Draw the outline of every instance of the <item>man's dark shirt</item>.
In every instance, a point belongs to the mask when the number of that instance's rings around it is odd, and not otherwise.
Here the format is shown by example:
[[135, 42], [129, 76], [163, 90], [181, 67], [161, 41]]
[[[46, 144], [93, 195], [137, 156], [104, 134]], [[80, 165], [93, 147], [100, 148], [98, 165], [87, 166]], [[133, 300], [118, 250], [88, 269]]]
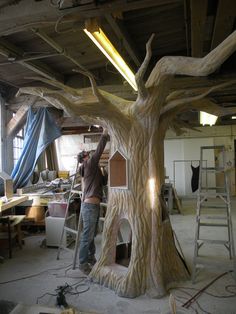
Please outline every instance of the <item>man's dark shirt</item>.
[[101, 170], [99, 166], [99, 161], [102, 154], [106, 145], [108, 139], [108, 135], [102, 134], [96, 150], [93, 154], [92, 157], [87, 160], [86, 159], [83, 163], [83, 178], [84, 182], [83, 195], [83, 201], [88, 198], [95, 197], [100, 198], [98, 199], [102, 200], [103, 193], [103, 189], [102, 178], [103, 178]]

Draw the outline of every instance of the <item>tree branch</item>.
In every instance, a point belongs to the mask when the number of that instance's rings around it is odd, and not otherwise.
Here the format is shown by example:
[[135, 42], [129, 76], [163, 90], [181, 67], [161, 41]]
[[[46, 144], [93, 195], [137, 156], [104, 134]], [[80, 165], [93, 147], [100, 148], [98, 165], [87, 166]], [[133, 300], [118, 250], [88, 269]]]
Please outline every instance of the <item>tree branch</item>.
[[72, 71], [78, 73], [80, 73], [88, 77], [89, 78], [92, 89], [94, 96], [96, 96], [99, 101], [103, 101], [103, 98], [102, 98], [100, 93], [97, 87], [97, 85], [93, 75], [90, 72], [77, 69], [73, 69]]
[[146, 83], [146, 88], [149, 88], [153, 86], [157, 86], [162, 79], [166, 76], [180, 75], [199, 76], [206, 76], [212, 73], [236, 50], [236, 30], [232, 34], [227, 37], [224, 41], [208, 54], [202, 58], [198, 58], [174, 56], [164, 57], [159, 60], [156, 64], [149, 77]]
[[[88, 97], [90, 93], [91, 95], [91, 90], [90, 86], [89, 88], [76, 89], [62, 83], [54, 80], [50, 80], [42, 77], [29, 77], [31, 78], [40, 81], [44, 82], [50, 85], [58, 88], [62, 90], [69, 95], [71, 95], [75, 97], [82, 97], [85, 93]], [[99, 89], [99, 93], [113, 105], [120, 109], [121, 111], [126, 110], [133, 104], [133, 101], [129, 101], [117, 96], [110, 93], [102, 90], [103, 89]], [[94, 102], [96, 102], [96, 100], [94, 97]]]
[[236, 113], [236, 107], [227, 107], [227, 108], [220, 106], [209, 99], [202, 99], [204, 100], [199, 100], [192, 103], [191, 102], [191, 107], [194, 109], [198, 109], [217, 116], [220, 117], [228, 115], [231, 115]]
[[60, 94], [60, 92], [58, 91], [49, 90], [49, 89], [41, 87], [28, 87], [24, 88], [20, 88], [17, 94], [18, 95], [24, 93], [38, 96], [44, 99], [48, 102], [54, 106], [59, 109], [63, 109], [67, 114], [71, 116], [86, 115], [99, 116], [101, 111], [102, 111], [102, 106], [98, 103], [100, 102], [87, 103], [82, 100], [84, 99], [79, 99], [79, 97], [76, 103], [73, 102], [69, 99]]
[[[192, 103], [195, 101], [202, 99], [208, 95], [212, 92], [216, 90], [221, 89], [227, 86], [231, 85], [236, 84], [236, 80], [220, 84], [207, 89], [206, 90], [206, 91], [199, 95], [195, 96], [177, 99], [169, 101], [161, 110], [161, 115], [166, 114], [168, 114], [168, 112], [175, 110], [175, 113], [177, 113], [181, 110], [181, 106], [184, 106], [184, 108], [186, 104]], [[200, 90], [198, 89], [199, 90], [186, 91], [182, 91], [182, 94], [191, 93], [195, 93]], [[176, 95], [178, 95], [179, 97], [178, 91]]]
[[55, 87], [56, 87], [71, 95], [75, 97], [82, 96], [82, 91], [78, 89], [73, 88], [58, 81], [54, 80], [47, 79], [43, 77], [28, 77], [25, 79], [31, 79], [43, 82]]
[[[130, 127], [130, 121], [128, 116], [123, 113], [115, 106], [111, 104], [105, 98], [103, 103], [95, 100], [94, 95], [92, 100], [87, 97], [79, 97], [76, 99], [69, 99], [61, 94], [59, 91], [50, 90], [46, 88], [40, 87], [26, 87], [24, 88], [20, 88], [17, 95], [24, 94], [29, 94], [38, 96], [44, 99], [48, 102], [54, 106], [59, 109], [63, 109], [69, 116], [88, 116], [94, 118], [104, 120], [108, 124], [119, 127], [124, 131], [124, 137], [127, 136], [127, 133]], [[83, 100], [86, 99], [86, 101]]]
[[153, 33], [146, 44], [146, 55], [144, 60], [135, 76], [136, 84], [137, 82], [138, 92], [138, 96], [142, 97], [143, 99], [147, 94], [147, 92], [143, 79], [148, 66], [152, 55], [151, 46], [152, 41], [155, 35]]
[[187, 129], [193, 130], [197, 132], [201, 132], [200, 130], [194, 127], [188, 123], [186, 123], [186, 122], [175, 119], [171, 122], [170, 127], [176, 134], [177, 135], [181, 135], [187, 132], [185, 131], [187, 130], [182, 130], [184, 129], [182, 128]]

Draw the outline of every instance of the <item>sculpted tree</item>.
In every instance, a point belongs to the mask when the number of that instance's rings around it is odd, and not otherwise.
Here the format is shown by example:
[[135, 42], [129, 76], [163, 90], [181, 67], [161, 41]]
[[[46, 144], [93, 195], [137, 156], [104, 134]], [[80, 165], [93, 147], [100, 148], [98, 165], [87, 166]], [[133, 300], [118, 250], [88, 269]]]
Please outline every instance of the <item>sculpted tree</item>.
[[[171, 80], [174, 75], [206, 76], [215, 71], [236, 49], [236, 31], [215, 49], [203, 58], [179, 57], [164, 57], [157, 62], [146, 82], [144, 82], [144, 75], [151, 57], [151, 47], [152, 35], [146, 46], [146, 57], [136, 75], [138, 90], [137, 100], [133, 102], [125, 100], [98, 89], [92, 75], [87, 72], [82, 72], [89, 77], [92, 88], [81, 90], [73, 89], [60, 83], [42, 79], [41, 80], [59, 88], [57, 91], [44, 88], [22, 88], [19, 93], [29, 93], [43, 98], [56, 107], [64, 110], [71, 116], [79, 116], [85, 119], [107, 127], [111, 138], [111, 154], [118, 149], [128, 160], [129, 184], [128, 189], [109, 188], [109, 199], [103, 234], [103, 241], [101, 255], [91, 274], [92, 280], [115, 290], [120, 296], [129, 297], [135, 297], [141, 294], [147, 293], [153, 297], [160, 297], [165, 294], [167, 285], [172, 282], [187, 279], [188, 273], [175, 247], [171, 226], [166, 207], [161, 196], [161, 187], [164, 182], [164, 139], [167, 128], [172, 127], [178, 132], [184, 125], [175, 119], [177, 114], [194, 107], [218, 115], [230, 114], [230, 110], [222, 109], [208, 99], [203, 99], [212, 92], [235, 82], [230, 82], [206, 89], [181, 90], [170, 93]], [[130, 263], [128, 268], [115, 264], [115, 254], [117, 235], [122, 218], [128, 219], [132, 232], [132, 250]]]

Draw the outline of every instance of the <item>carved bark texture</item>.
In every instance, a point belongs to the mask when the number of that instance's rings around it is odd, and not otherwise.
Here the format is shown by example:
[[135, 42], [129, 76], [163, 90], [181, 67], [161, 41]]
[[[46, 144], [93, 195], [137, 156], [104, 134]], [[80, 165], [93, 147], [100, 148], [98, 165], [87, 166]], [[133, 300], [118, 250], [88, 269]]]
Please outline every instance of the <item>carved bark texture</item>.
[[[90, 276], [93, 281], [104, 285], [116, 291], [120, 296], [129, 297], [135, 297], [141, 294], [147, 293], [153, 297], [163, 297], [170, 282], [188, 279], [188, 273], [176, 249], [171, 226], [166, 207], [161, 196], [161, 186], [164, 182], [164, 138], [167, 128], [172, 124], [178, 131], [182, 127], [175, 121], [176, 114], [193, 106], [201, 110], [200, 99], [206, 96], [214, 89], [197, 91], [177, 91], [169, 95], [171, 79], [175, 74], [202, 76], [210, 74], [223, 63], [228, 56], [236, 50], [236, 32], [234, 32], [222, 43], [204, 58], [172, 57], [163, 57], [156, 65], [146, 83], [142, 82], [143, 76], [150, 60], [150, 45], [153, 35], [147, 45], [147, 56], [137, 75], [138, 96], [136, 102], [128, 102], [120, 98], [100, 90], [96, 86], [94, 80], [87, 74], [91, 81], [93, 92], [86, 89], [86, 93], [68, 87], [58, 82], [47, 82], [63, 90], [62, 92], [43, 88], [24, 88], [19, 91], [23, 93], [28, 93], [42, 97], [52, 104], [65, 110], [71, 115], [87, 117], [98, 120], [100, 124], [108, 127], [111, 140], [111, 153], [118, 149], [129, 161], [129, 189], [110, 189], [107, 212], [104, 228], [102, 250], [101, 255]], [[115, 256], [117, 236], [120, 224], [123, 217], [129, 221], [132, 232], [132, 251], [130, 263], [128, 268], [115, 264]], [[203, 105], [205, 112], [212, 107], [215, 113], [225, 114], [220, 107], [210, 101], [205, 101]], [[149, 189], [150, 181], [152, 181], [152, 194]], [[224, 88], [224, 84], [215, 88]]]

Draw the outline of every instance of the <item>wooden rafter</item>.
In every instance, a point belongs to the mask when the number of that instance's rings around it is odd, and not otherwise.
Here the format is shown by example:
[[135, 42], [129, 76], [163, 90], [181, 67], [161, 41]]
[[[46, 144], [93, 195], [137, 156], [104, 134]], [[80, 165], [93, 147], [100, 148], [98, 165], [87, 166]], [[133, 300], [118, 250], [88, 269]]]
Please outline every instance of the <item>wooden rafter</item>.
[[182, 2], [181, 0], [139, 0], [135, 1], [119, 0], [114, 0], [105, 3], [97, 4], [91, 4], [84, 6], [80, 6], [71, 8], [66, 10], [67, 13], [74, 13], [83, 17], [86, 18], [101, 16], [104, 16], [104, 14], [110, 14], [114, 12], [124, 12], [133, 10], [137, 10], [147, 8], [164, 5], [175, 3]]
[[[51, 68], [42, 62], [38, 60], [30, 61], [22, 61], [23, 55], [24, 55], [24, 51], [6, 40], [1, 38], [0, 41], [0, 54], [7, 58], [11, 57], [15, 59], [18, 63], [34, 72], [39, 74], [49, 79], [52, 79], [57, 80], [62, 82], [64, 81], [64, 77], [60, 74], [51, 69]], [[21, 60], [17, 61], [18, 57]]]
[[22, 104], [10, 121], [8, 123], [6, 128], [6, 132], [7, 136], [12, 136], [16, 135], [23, 126], [26, 120], [26, 115], [30, 106], [34, 105], [34, 104], [36, 101], [37, 97], [35, 97], [27, 96], [25, 99], [24, 104]]
[[117, 37], [120, 42], [122, 42], [123, 46], [135, 64], [139, 67], [141, 64], [140, 59], [141, 61], [141, 59], [137, 50], [134, 48], [135, 46], [131, 39], [128, 35], [122, 22], [115, 19], [112, 15], [108, 14], [105, 17], [112, 28]]
[[86, 71], [86, 69], [83, 65], [79, 63], [79, 61], [70, 55], [68, 51], [64, 48], [62, 47], [49, 36], [44, 32], [38, 29], [32, 28], [31, 30], [39, 37], [44, 41], [50, 46], [53, 48], [59, 53], [68, 59], [82, 70]]
[[191, 52], [192, 57], [202, 57], [203, 51], [204, 30], [207, 12], [207, 7], [208, 1], [206, 0], [202, 0], [194, 1], [196, 0], [191, 0], [191, 48], [192, 54]]
[[225, 39], [231, 32], [233, 28], [235, 16], [236, 16], [236, 4], [235, 0], [219, 0], [218, 2], [217, 13], [215, 21], [213, 35], [211, 45], [211, 50], [213, 49]]

